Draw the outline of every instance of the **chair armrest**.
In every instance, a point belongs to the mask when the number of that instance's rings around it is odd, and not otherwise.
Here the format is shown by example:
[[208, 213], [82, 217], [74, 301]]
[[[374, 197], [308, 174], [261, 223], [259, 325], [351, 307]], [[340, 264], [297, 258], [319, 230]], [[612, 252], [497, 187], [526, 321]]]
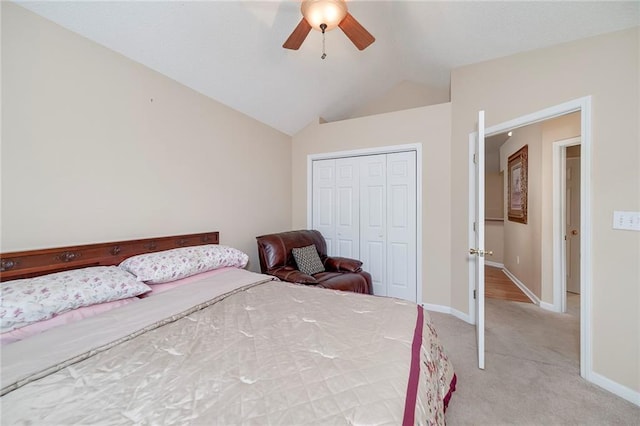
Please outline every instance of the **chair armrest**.
[[309, 275], [303, 273], [291, 267], [287, 266], [281, 268], [270, 270], [265, 273], [275, 276], [281, 280], [289, 282], [305, 284], [317, 284], [318, 282], [316, 279]]
[[348, 258], [340, 257], [327, 257], [324, 262], [325, 270], [332, 272], [353, 272], [353, 273], [361, 271], [362, 262], [358, 260]]

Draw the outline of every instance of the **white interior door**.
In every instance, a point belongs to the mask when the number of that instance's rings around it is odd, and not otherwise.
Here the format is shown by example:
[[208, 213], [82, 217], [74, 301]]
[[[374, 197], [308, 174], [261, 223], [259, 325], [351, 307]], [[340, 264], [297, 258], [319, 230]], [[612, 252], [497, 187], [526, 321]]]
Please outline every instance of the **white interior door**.
[[416, 255], [416, 151], [393, 153], [387, 155], [387, 247], [387, 295], [411, 301], [417, 302]]
[[485, 330], [484, 293], [484, 271], [485, 265], [484, 256], [485, 252], [484, 245], [484, 222], [485, 218], [484, 209], [485, 198], [484, 189], [485, 165], [484, 161], [485, 145], [485, 138], [484, 111], [478, 112], [478, 130], [474, 148], [475, 190], [475, 221], [474, 225], [475, 245], [469, 249], [475, 264], [475, 290], [474, 294], [475, 300], [476, 329], [478, 356], [478, 365], [480, 369], [484, 369], [485, 361], [485, 349], [484, 334]]
[[369, 272], [372, 277], [373, 294], [383, 296], [387, 296], [386, 276], [387, 272], [387, 240], [386, 236], [387, 208], [387, 185], [386, 181], [387, 169], [387, 162], [385, 154], [365, 156], [360, 158], [360, 252], [363, 269]]
[[566, 158], [566, 238], [566, 285], [567, 291], [580, 294], [580, 187], [580, 157]]
[[334, 255], [335, 243], [335, 207], [334, 203], [335, 197], [335, 160], [330, 159], [324, 160], [313, 161], [312, 180], [313, 178], [312, 211], [313, 228], [321, 232], [326, 242], [327, 248], [327, 254], [330, 256]]

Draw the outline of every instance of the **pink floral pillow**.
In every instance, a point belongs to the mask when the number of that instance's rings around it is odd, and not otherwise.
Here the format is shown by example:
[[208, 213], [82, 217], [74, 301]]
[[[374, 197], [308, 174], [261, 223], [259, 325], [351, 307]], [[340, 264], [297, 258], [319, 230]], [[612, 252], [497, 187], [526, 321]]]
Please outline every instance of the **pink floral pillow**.
[[123, 261], [119, 266], [125, 270], [137, 276], [137, 280], [152, 284], [158, 284], [173, 281], [200, 273], [224, 267], [231, 267], [244, 268], [248, 261], [248, 255], [237, 249], [222, 245], [202, 245], [198, 246], [187, 247], [140, 255], [131, 257]]
[[59, 314], [82, 307], [133, 297], [150, 291], [150, 287], [136, 280], [135, 276], [115, 266], [99, 266], [56, 273], [33, 278], [10, 281], [2, 284], [0, 298], [0, 332], [5, 332], [23, 327], [36, 322], [49, 319]]

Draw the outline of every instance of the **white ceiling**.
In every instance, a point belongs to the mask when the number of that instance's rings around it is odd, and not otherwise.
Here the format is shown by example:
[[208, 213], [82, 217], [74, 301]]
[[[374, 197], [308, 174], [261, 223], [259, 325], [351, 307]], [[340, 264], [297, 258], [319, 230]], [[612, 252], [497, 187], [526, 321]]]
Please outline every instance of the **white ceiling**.
[[640, 25], [640, 2], [508, 1], [497, 2], [477, 1], [348, 1], [349, 12], [376, 37], [376, 42], [364, 51], [359, 52], [339, 29], [327, 33], [327, 59], [321, 60], [321, 35], [313, 30], [299, 51], [283, 50], [282, 44], [300, 20], [299, 0], [274, 1], [70, 1], [18, 2], [24, 7], [161, 73], [287, 134], [294, 134], [312, 121], [322, 117], [329, 121], [347, 118], [354, 110], [379, 97], [401, 81], [408, 80], [436, 88], [448, 88], [451, 68], [603, 33]]

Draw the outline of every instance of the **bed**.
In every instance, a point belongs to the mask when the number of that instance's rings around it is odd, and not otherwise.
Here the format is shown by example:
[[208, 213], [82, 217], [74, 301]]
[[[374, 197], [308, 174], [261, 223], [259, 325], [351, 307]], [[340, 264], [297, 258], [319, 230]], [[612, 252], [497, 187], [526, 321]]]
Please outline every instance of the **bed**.
[[[136, 297], [134, 302], [82, 319], [60, 325], [2, 347], [1, 399], [2, 424], [287, 424], [444, 424], [444, 411], [455, 386], [456, 376], [426, 312], [416, 304], [395, 299], [324, 289], [278, 281], [274, 277], [250, 272], [242, 268], [227, 265], [165, 283], [174, 287]], [[218, 233], [208, 233], [14, 253], [2, 255], [2, 280], [38, 276], [44, 272], [99, 266], [121, 265], [143, 252], [159, 255], [177, 247], [190, 247], [196, 250], [218, 244]]]

